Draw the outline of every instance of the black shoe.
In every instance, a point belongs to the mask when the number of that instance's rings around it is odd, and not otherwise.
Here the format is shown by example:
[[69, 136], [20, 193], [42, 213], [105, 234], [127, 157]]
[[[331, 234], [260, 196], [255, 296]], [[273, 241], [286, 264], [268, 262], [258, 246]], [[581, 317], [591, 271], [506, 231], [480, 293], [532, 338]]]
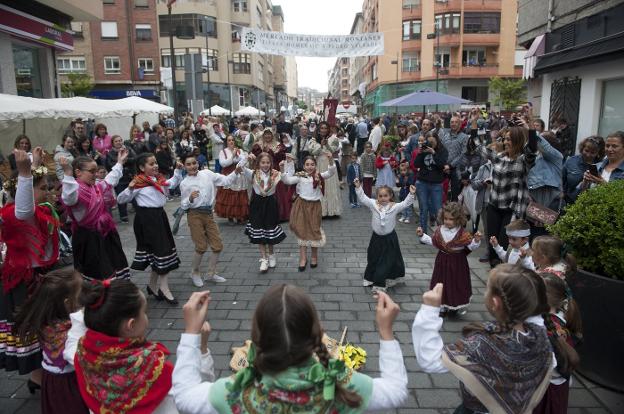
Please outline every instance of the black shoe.
[[[307, 261], [306, 262], [303, 266], [298, 266], [298, 271], [301, 272], [305, 271], [305, 270], [307, 266]], [[311, 266], [312, 268], [312, 265]]]
[[150, 287], [149, 284], [146, 288], [148, 295], [152, 295], [153, 296], [159, 301], [163, 300], [163, 297], [160, 291], [160, 289], [158, 290], [158, 294], [153, 291]]
[[318, 265], [318, 263], [310, 263], [310, 268], [316, 268]]
[[173, 297], [172, 299], [167, 298], [159, 288], [158, 292], [159, 296], [166, 302], [171, 305], [176, 305], [179, 303], [178, 300]]
[[119, 220], [123, 223], [129, 223], [129, 219], [126, 217], [122, 218]]
[[34, 394], [36, 390], [40, 390], [41, 388], [41, 386], [30, 379], [27, 382], [27, 386], [30, 393], [30, 394]]

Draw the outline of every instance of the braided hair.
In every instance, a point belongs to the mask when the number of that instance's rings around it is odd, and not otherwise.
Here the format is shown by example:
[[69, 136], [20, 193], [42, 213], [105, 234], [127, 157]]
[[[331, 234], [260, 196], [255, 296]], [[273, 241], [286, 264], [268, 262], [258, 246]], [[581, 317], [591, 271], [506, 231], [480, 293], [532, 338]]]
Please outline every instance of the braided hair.
[[[313, 303], [303, 290], [293, 285], [285, 284], [271, 286], [260, 300], [255, 310], [252, 322], [251, 337], [256, 349], [256, 353], [253, 366], [256, 377], [259, 381], [263, 373], [277, 374], [291, 367], [303, 364], [315, 353], [322, 364], [327, 368], [330, 357], [327, 349], [322, 342], [323, 330], [318, 318], [318, 314]], [[336, 398], [350, 407], [359, 407], [362, 400], [358, 394], [344, 388], [336, 382]]]

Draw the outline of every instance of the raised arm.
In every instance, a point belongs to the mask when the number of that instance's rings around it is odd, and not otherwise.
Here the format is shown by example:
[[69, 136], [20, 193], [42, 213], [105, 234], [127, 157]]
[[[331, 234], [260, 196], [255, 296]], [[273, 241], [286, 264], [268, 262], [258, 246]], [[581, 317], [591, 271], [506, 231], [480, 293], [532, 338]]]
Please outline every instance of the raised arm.
[[356, 194], [358, 199], [360, 203], [364, 205], [370, 209], [373, 209], [375, 206], [375, 201], [367, 196], [364, 192], [364, 191], [360, 184], [359, 180], [355, 180], [354, 182], [356, 189]]
[[443, 285], [439, 283], [433, 289], [423, 294], [423, 303], [415, 317], [412, 327], [412, 337], [414, 348], [418, 363], [425, 372], [430, 373], [444, 373], [449, 371], [443, 365], [441, 360], [444, 344], [439, 332], [443, 324], [443, 320], [439, 315]]
[[18, 173], [16, 188], [15, 203], [15, 217], [19, 220], [26, 220], [30, 219], [34, 216], [35, 210], [34, 192], [33, 185], [34, 182], [31, 169], [31, 161], [29, 156], [25, 151], [19, 150], [14, 150], [14, 154]]

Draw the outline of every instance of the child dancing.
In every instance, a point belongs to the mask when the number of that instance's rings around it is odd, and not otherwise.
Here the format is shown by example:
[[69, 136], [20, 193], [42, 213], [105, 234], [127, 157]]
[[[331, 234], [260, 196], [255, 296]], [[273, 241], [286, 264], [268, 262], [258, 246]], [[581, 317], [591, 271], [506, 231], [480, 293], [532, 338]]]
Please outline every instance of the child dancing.
[[366, 196], [359, 181], [355, 181], [356, 193], [360, 202], [372, 211], [372, 227], [373, 231], [367, 251], [367, 264], [364, 275], [363, 286], [371, 286], [374, 294], [386, 291], [386, 285], [395, 284], [396, 280], [405, 276], [405, 266], [395, 228], [396, 224], [396, 216], [406, 208], [413, 204], [416, 191], [415, 185], [410, 186], [409, 193], [403, 201], [397, 204], [393, 202], [394, 194], [391, 188], [386, 186], [377, 188], [377, 199], [374, 200]]
[[42, 379], [41, 410], [42, 414], [55, 413], [81, 414], [89, 412], [79, 392], [73, 365], [73, 359], [68, 361], [63, 358], [67, 340], [72, 341], [68, 336], [72, 324], [69, 314], [79, 309], [78, 299], [82, 284], [82, 276], [71, 268], [67, 268], [47, 273], [28, 300], [24, 303], [16, 317], [16, 328], [21, 337], [27, 337], [29, 332], [36, 334], [41, 344], [43, 352], [43, 374]]
[[519, 263], [524, 267], [528, 269], [535, 270], [535, 266], [532, 260], [529, 243], [529, 239], [531, 228], [527, 222], [521, 219], [517, 219], [508, 224], [505, 228], [507, 237], [509, 242], [509, 246], [507, 250], [502, 247], [495, 236], [490, 236], [490, 243], [503, 263], [507, 263], [514, 264]]
[[462, 399], [462, 405], [454, 412], [463, 413], [530, 413], [539, 402], [548, 387], [553, 367], [553, 356], [541, 315], [548, 312], [545, 283], [535, 272], [516, 265], [502, 264], [491, 271], [488, 279], [485, 300], [486, 308], [497, 321], [493, 322], [467, 324], [463, 329], [463, 336], [456, 343], [445, 345], [439, 333], [444, 320], [439, 316], [445, 287], [440, 283], [424, 294], [422, 304], [413, 322], [412, 335], [415, 352], [419, 366], [427, 373], [442, 373], [449, 372], [459, 379]]
[[223, 248], [222, 241], [218, 225], [214, 222], [213, 208], [215, 201], [216, 186], [229, 187], [237, 178], [237, 172], [226, 165], [222, 171], [230, 170], [230, 174], [226, 176], [207, 170], [199, 170], [199, 166], [195, 155], [188, 155], [182, 160], [187, 174], [180, 184], [181, 194], [181, 208], [187, 212], [187, 220], [195, 249], [191, 269], [191, 277], [193, 284], [197, 287], [203, 287], [203, 282], [199, 270], [202, 258], [209, 245], [212, 252], [208, 262], [208, 272], [205, 280], [221, 283], [227, 280], [215, 273], [219, 256]]
[[130, 278], [130, 273], [127, 261], [114, 220], [110, 213], [110, 209], [115, 205], [115, 188], [123, 175], [123, 166], [128, 156], [128, 149], [122, 149], [118, 151], [117, 162], [103, 180], [96, 182], [97, 163], [88, 157], [82, 156], [75, 158], [71, 165], [62, 156], [59, 161], [64, 173], [61, 198], [72, 220], [72, 247], [74, 259], [74, 266], [87, 280], [96, 279], [100, 280], [108, 278]]
[[277, 185], [281, 179], [280, 172], [271, 168], [272, 164], [272, 158], [268, 153], [262, 152], [257, 157], [252, 154], [249, 155], [248, 159], [255, 162], [255, 169], [244, 168], [245, 176], [251, 180], [253, 192], [250, 205], [250, 218], [244, 231], [252, 244], [258, 244], [261, 256], [260, 261], [260, 272], [265, 273], [276, 266], [276, 260], [274, 252], [274, 246], [284, 240], [286, 236], [279, 224], [279, 211], [275, 193]]
[[[324, 181], [336, 173], [336, 165], [329, 165], [328, 170], [320, 173], [316, 170], [317, 166], [316, 161], [311, 155], [304, 158], [303, 171], [293, 175], [294, 169], [294, 161], [289, 158], [290, 172], [282, 176], [282, 181], [288, 185], [296, 185], [297, 197], [293, 204], [291, 211], [289, 223], [290, 228], [297, 237], [299, 248], [299, 265], [298, 270], [301, 272], [305, 270], [307, 265], [307, 247], [311, 248], [310, 268], [316, 268], [318, 264], [318, 248], [324, 246], [326, 242], [325, 233], [321, 227], [322, 213], [321, 198], [324, 192]], [[282, 161], [280, 167], [283, 173], [287, 161]], [[331, 157], [331, 153], [327, 152], [326, 156]]]
[[482, 233], [476, 232], [473, 236], [463, 228], [467, 221], [460, 205], [456, 202], [450, 202], [439, 211], [438, 221], [443, 224], [436, 229], [432, 238], [426, 234], [420, 226], [416, 229], [422, 243], [433, 246], [439, 250], [436, 257], [432, 277], [430, 283], [430, 289], [442, 282], [445, 286], [441, 307], [441, 314], [451, 311], [462, 315], [466, 313], [466, 308], [470, 303], [472, 293], [469, 267], [467, 257], [469, 253], [479, 247]]
[[138, 173], [125, 190], [118, 195], [118, 202], [124, 204], [136, 199], [135, 215], [133, 227], [137, 245], [134, 259], [131, 268], [135, 270], [144, 270], [149, 266], [151, 270], [150, 280], [147, 289], [148, 294], [155, 296], [157, 300], [164, 300], [168, 303], [174, 305], [178, 303], [171, 293], [168, 283], [168, 273], [178, 268], [180, 263], [167, 215], [163, 208], [167, 201], [169, 190], [176, 188], [182, 179], [181, 166], [179, 162], [172, 178], [168, 180], [158, 173], [158, 165], [153, 153], [142, 153], [136, 159]]

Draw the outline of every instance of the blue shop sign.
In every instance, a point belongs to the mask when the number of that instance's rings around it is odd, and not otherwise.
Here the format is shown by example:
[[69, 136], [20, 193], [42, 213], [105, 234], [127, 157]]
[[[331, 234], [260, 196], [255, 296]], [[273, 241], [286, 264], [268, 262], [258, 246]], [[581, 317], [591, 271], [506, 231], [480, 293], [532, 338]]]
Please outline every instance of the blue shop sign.
[[143, 98], [151, 99], [160, 98], [159, 94], [154, 90], [149, 89], [145, 90], [93, 90], [88, 94], [94, 97], [102, 99], [119, 99], [133, 96], [137, 96]]

